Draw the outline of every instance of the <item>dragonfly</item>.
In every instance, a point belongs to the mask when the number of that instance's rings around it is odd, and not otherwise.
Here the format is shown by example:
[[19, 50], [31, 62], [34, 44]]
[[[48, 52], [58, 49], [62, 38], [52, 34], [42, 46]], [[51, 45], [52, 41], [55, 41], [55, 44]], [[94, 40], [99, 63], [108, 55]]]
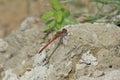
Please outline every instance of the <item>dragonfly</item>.
[[55, 40], [61, 36], [61, 37], [66, 35], [67, 34], [67, 30], [66, 29], [62, 29], [62, 31], [55, 32], [57, 33], [53, 36], [54, 37], [49, 40], [51, 41], [48, 41], [48, 43], [40, 49], [39, 53], [40, 53], [45, 49]]

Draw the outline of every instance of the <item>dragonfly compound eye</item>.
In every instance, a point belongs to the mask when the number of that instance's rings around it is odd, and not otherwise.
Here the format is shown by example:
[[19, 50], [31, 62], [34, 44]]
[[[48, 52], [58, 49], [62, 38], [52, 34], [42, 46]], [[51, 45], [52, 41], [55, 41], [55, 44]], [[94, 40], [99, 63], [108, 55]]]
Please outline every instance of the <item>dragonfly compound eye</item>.
[[66, 29], [62, 29], [62, 32], [65, 33], [68, 31]]

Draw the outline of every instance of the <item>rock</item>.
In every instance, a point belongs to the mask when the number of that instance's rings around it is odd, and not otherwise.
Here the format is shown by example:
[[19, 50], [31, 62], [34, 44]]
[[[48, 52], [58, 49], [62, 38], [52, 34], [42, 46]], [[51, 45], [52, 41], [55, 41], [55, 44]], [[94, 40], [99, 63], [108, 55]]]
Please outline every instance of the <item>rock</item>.
[[104, 80], [120, 80], [120, 70], [114, 70], [108, 73], [104, 76]]
[[76, 64], [76, 71], [82, 69], [84, 69], [86, 65], [87, 64]]
[[[114, 25], [110, 24], [94, 23], [95, 24], [87, 23], [72, 25], [68, 25], [67, 27], [63, 27], [68, 30], [68, 34], [66, 40], [62, 40], [65, 41], [65, 45], [61, 44], [59, 46], [59, 38], [57, 39], [53, 42], [40, 54], [38, 54], [39, 51], [42, 46], [42, 44], [46, 44], [48, 42], [42, 39], [45, 34], [44, 34], [42, 29], [35, 23], [34, 19], [29, 18], [27, 18], [31, 20], [25, 21], [20, 29], [14, 31], [9, 35], [4, 39], [6, 40], [9, 45], [4, 54], [8, 54], [12, 55], [11, 57], [5, 60], [2, 60], [4, 55], [0, 53], [0, 64], [2, 64], [5, 69], [2, 73], [6, 73], [2, 78], [7, 79], [5, 78], [11, 79], [11, 77], [15, 77], [12, 79], [21, 80], [102, 80], [107, 79], [108, 76], [112, 76], [108, 73], [112, 73], [110, 71], [117, 69], [119, 70], [120, 66], [119, 64], [120, 60], [119, 52], [120, 48], [120, 28]], [[45, 59], [46, 61], [49, 57], [49, 62], [45, 65], [43, 65]], [[118, 77], [119, 71], [115, 72], [118, 73], [113, 75], [119, 79], [119, 75]], [[48, 36], [50, 40], [54, 33], [53, 33]], [[13, 70], [11, 71], [6, 72], [9, 68]], [[102, 70], [104, 70], [105, 75], [101, 75], [104, 73], [103, 72]], [[104, 67], [104, 69], [98, 69], [101, 68]], [[51, 53], [53, 55], [50, 57]], [[36, 25], [38, 26], [34, 26], [34, 24]], [[30, 28], [28, 27], [31, 26]], [[87, 65], [90, 64], [92, 65]], [[108, 67], [111, 66], [113, 67]], [[12, 75], [15, 74], [14, 76]], [[109, 78], [112, 79], [114, 78]]]
[[8, 80], [6, 79], [13, 80], [20, 80], [16, 77], [18, 76], [12, 72], [12, 69], [7, 69], [9, 70], [6, 70], [4, 75], [5, 75], [2, 80]]
[[90, 51], [89, 51], [85, 53], [81, 56], [80, 63], [84, 63], [90, 65], [90, 64], [96, 66], [98, 63], [96, 57], [94, 57], [91, 53], [90, 55]]
[[[72, 70], [72, 62], [70, 61], [62, 65], [59, 65], [59, 68], [56, 68], [56, 72], [60, 76], [61, 75], [61, 76], [67, 77], [69, 75], [69, 73]], [[60, 69], [60, 70], [59, 69]], [[58, 70], [59, 70], [59, 71]]]
[[2, 39], [0, 39], [0, 52], [6, 51], [8, 47], [8, 43]]
[[34, 25], [36, 21], [36, 19], [32, 16], [30, 16], [26, 18], [21, 24], [21, 30], [25, 30], [31, 28], [29, 27], [34, 27], [33, 23]]
[[[78, 42], [86, 43], [96, 46], [106, 46], [104, 47], [115, 46], [119, 44], [120, 37], [119, 39], [120, 35], [119, 36], [120, 32], [120, 28], [112, 24], [110, 24], [100, 23], [102, 24], [96, 23], [93, 24], [87, 23], [83, 24], [71, 25], [68, 26], [70, 27], [66, 29], [69, 30], [67, 31], [74, 32], [72, 35], [74, 36], [73, 40], [76, 39], [76, 43], [78, 39], [80, 41]], [[77, 37], [79, 38], [74, 38]]]
[[105, 75], [105, 73], [103, 71], [98, 70], [94, 71], [94, 72], [92, 76], [95, 77], [100, 77]]
[[98, 80], [98, 79], [90, 77], [84, 76], [82, 76], [78, 79], [75, 80]]
[[46, 52], [44, 50], [42, 53], [38, 54], [38, 53], [33, 57], [34, 63], [33, 62], [33, 67], [40, 65], [44, 65], [45, 64], [45, 60], [47, 56], [46, 57]]
[[47, 72], [47, 68], [44, 66], [38, 66], [34, 68], [30, 71], [26, 71], [24, 75], [25, 76], [20, 77], [20, 79], [18, 80], [46, 80], [47, 76], [48, 76]]
[[[120, 80], [120, 70], [113, 70], [113, 71], [110, 71], [106, 73], [105, 75], [99, 76], [98, 75], [101, 75], [101, 73], [103, 74], [101, 71], [97, 71], [97, 73], [96, 73], [96, 71], [95, 71], [95, 74], [94, 77], [89, 77], [89, 76], [81, 76], [81, 77], [75, 80]], [[96, 75], [96, 74], [98, 74]], [[98, 77], [97, 77], [98, 76]]]
[[[5, 40], [1, 39], [0, 40], [0, 64], [3, 64], [4, 65], [4, 69], [6, 70], [10, 68], [14, 69], [12, 70], [16, 72], [17, 76], [26, 71], [27, 65], [32, 65], [32, 60], [31, 62], [32, 58], [31, 60], [32, 56], [33, 56], [38, 52], [41, 45], [38, 43], [41, 43], [42, 40], [41, 40], [44, 35], [41, 34], [45, 34], [41, 31], [43, 31], [43, 29], [41, 29], [40, 24], [35, 23], [35, 21], [34, 21], [35, 19], [31, 20], [27, 22], [26, 20], [26, 23], [22, 24], [22, 26], [24, 26], [25, 27], [21, 27], [20, 28], [13, 31], [6, 37], [3, 39]], [[24, 59], [26, 63], [21, 65], [21, 64], [23, 61]], [[6, 43], [10, 45], [7, 47]], [[26, 24], [26, 28], [27, 27], [26, 29], [24, 24]], [[28, 27], [31, 25], [33, 27]], [[4, 54], [1, 53], [5, 52], [4, 53]], [[40, 33], [41, 35], [39, 35]], [[29, 62], [31, 63], [28, 63]]]
[[[66, 76], [67, 78], [72, 69], [72, 62], [71, 61], [67, 61], [69, 62], [58, 63], [54, 65], [53, 64], [53, 68], [52, 75], [53, 73], [55, 77], [56, 76], [57, 79], [64, 79]], [[58, 66], [58, 64], [59, 64], [59, 65]]]

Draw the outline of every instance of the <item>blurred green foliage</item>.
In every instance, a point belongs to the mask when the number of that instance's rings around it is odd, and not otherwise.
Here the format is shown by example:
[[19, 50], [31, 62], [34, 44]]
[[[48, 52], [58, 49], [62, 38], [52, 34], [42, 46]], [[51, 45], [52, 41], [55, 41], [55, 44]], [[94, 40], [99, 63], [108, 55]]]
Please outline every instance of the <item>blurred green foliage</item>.
[[[120, 0], [91, 0], [91, 2], [93, 2], [96, 3], [96, 7], [97, 7], [98, 11], [95, 16], [88, 16], [86, 17], [85, 22], [95, 22], [97, 20], [103, 18], [107, 19], [107, 22], [110, 22], [111, 23], [112, 22], [112, 23], [118, 24], [119, 22], [116, 21], [113, 21], [113, 18], [117, 16], [120, 14]], [[104, 12], [104, 10], [106, 9], [105, 6], [108, 6], [112, 8], [108, 12]], [[99, 4], [101, 4], [101, 7], [98, 7]], [[103, 12], [104, 12], [104, 13]]]
[[69, 24], [74, 24], [78, 22], [74, 19], [70, 17], [70, 12], [67, 8], [66, 10], [63, 5], [58, 2], [60, 1], [56, 0], [50, 0], [50, 4], [51, 4], [53, 10], [51, 11], [46, 12], [41, 15], [41, 19], [45, 20], [46, 21], [45, 30], [46, 31], [55, 31], [60, 29], [66, 25]]

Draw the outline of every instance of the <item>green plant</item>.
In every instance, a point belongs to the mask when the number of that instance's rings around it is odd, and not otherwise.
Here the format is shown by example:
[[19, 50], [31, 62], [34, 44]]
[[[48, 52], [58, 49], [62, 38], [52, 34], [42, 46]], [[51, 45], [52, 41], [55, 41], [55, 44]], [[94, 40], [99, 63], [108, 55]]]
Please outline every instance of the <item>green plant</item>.
[[46, 20], [46, 25], [45, 23], [46, 27], [45, 25], [45, 31], [52, 31], [50, 30], [54, 31], [58, 30], [68, 24], [73, 24], [77, 23], [75, 19], [71, 18], [70, 17], [70, 12], [67, 8], [66, 10], [63, 5], [58, 2], [58, 0], [50, 0], [50, 4], [51, 4], [53, 10], [51, 11], [46, 12], [41, 15], [41, 19]]
[[[94, 22], [102, 18], [106, 19], [106, 22], [111, 23], [119, 24], [118, 23], [120, 22], [116, 20], [116, 21], [113, 20], [115, 17], [119, 15], [120, 11], [120, 0], [90, 0], [95, 3], [96, 3], [96, 7], [98, 10], [98, 12], [94, 15], [96, 16], [87, 16], [85, 22]], [[110, 8], [107, 9], [110, 9], [106, 11], [108, 12], [104, 12], [104, 10], [107, 8], [105, 8], [106, 6]], [[102, 6], [99, 5], [100, 3], [101, 5]]]

